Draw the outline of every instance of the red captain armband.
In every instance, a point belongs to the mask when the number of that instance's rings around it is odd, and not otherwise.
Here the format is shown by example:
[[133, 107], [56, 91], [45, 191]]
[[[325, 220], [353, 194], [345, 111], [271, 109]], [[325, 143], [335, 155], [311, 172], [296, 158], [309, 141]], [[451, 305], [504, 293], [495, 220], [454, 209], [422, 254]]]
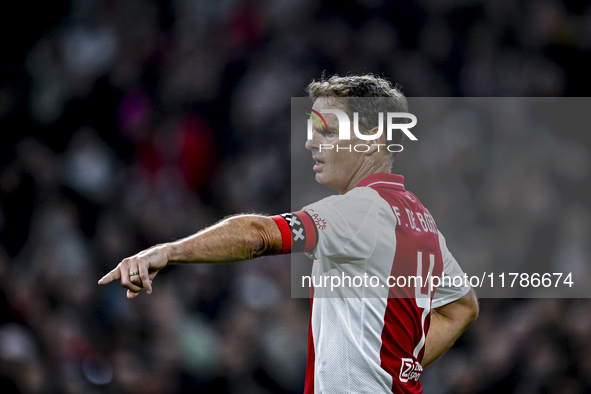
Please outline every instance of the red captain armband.
[[271, 217], [277, 224], [281, 233], [283, 244], [280, 254], [297, 253], [311, 253], [315, 248], [317, 243], [318, 233], [314, 222], [308, 213], [301, 211], [292, 213], [288, 213]]

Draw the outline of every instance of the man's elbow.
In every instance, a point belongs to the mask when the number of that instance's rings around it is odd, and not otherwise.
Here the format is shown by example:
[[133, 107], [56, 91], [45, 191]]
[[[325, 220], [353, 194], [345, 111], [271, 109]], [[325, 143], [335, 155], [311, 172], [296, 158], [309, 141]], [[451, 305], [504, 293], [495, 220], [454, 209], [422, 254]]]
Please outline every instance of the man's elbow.
[[263, 256], [277, 254], [278, 252], [276, 245], [277, 241], [274, 233], [273, 232], [275, 224], [273, 220], [268, 217], [252, 215], [253, 216], [248, 216], [248, 229], [247, 233], [249, 234], [250, 254], [249, 259], [257, 258]]
[[479, 314], [479, 307], [478, 300], [473, 290], [470, 290], [470, 292], [465, 298], [465, 305], [466, 311], [465, 313], [466, 327], [470, 326], [477, 318]]

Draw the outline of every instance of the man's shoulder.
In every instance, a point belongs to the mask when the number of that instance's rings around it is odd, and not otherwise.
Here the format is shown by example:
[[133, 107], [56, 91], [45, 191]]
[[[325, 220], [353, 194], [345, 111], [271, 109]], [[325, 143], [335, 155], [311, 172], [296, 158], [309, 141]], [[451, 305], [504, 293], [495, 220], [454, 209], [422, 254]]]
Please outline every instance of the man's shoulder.
[[384, 201], [376, 191], [368, 187], [359, 187], [352, 190], [343, 195], [336, 195], [325, 198], [303, 208], [315, 221], [322, 219], [324, 221], [344, 224], [346, 223], [350, 226], [357, 227], [357, 225], [364, 222], [368, 215], [375, 215], [383, 207]]
[[336, 207], [346, 206], [352, 204], [358, 204], [366, 202], [369, 203], [373, 201], [377, 198], [379, 198], [379, 194], [371, 188], [367, 187], [357, 187], [342, 195], [332, 195], [318, 201], [307, 206], [308, 207], [316, 205], [318, 206], [325, 205]]

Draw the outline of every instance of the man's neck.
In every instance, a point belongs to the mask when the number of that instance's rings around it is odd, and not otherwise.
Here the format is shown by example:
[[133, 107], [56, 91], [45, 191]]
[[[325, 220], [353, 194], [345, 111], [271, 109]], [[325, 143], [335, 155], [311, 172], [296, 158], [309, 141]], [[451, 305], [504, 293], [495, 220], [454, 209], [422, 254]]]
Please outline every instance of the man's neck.
[[390, 165], [390, 161], [383, 161], [377, 162], [372, 160], [364, 163], [353, 177], [349, 183], [348, 188], [344, 191], [339, 191], [340, 194], [344, 194], [349, 191], [356, 187], [364, 178], [373, 174], [380, 173], [389, 173]]

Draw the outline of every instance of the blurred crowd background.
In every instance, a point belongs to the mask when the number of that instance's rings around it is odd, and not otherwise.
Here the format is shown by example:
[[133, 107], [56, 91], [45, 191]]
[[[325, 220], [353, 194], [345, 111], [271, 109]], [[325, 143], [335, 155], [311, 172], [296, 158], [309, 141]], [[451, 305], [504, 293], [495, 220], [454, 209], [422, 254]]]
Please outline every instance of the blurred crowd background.
[[[158, 275], [153, 294], [130, 302], [118, 284], [100, 288], [95, 282], [123, 258], [153, 244], [183, 237], [236, 212], [282, 213], [290, 210], [290, 97], [302, 96], [306, 84], [323, 73], [377, 73], [401, 84], [407, 96], [586, 96], [590, 88], [591, 6], [575, 1], [442, 1], [182, 0], [8, 1], [0, 7], [0, 389], [4, 393], [294, 393], [302, 392], [307, 348], [309, 301], [290, 298], [290, 258], [278, 257], [224, 266], [173, 266]], [[591, 145], [585, 125], [574, 124], [566, 129], [499, 135], [462, 131], [417, 147], [421, 165], [413, 168], [400, 154], [401, 168], [409, 174], [408, 186], [429, 207], [458, 259], [511, 259], [518, 267], [569, 270], [584, 276], [589, 274], [591, 222], [589, 183]], [[425, 370], [422, 380], [427, 393], [582, 393], [591, 391], [591, 302], [586, 299], [482, 299], [480, 317], [445, 357]]]

